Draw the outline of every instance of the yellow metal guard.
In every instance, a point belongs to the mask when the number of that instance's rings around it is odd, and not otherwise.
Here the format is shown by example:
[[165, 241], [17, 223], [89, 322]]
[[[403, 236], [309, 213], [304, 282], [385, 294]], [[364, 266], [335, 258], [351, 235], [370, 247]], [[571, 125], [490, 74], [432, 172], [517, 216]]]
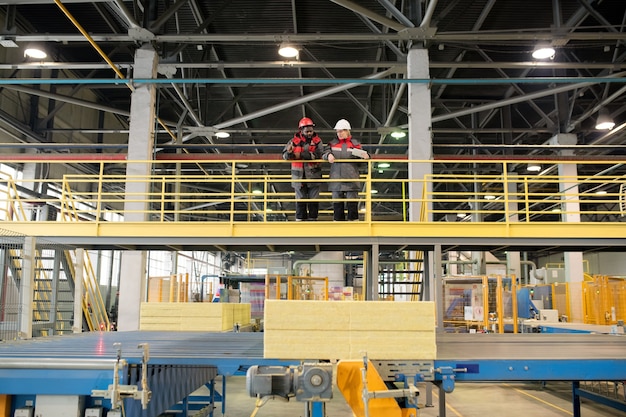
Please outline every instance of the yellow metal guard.
[[[362, 393], [363, 389], [361, 369], [363, 368], [363, 361], [342, 360], [337, 363], [337, 386], [356, 417], [365, 417], [365, 412]], [[369, 400], [368, 417], [417, 417], [417, 409], [401, 409], [394, 398], [373, 398]], [[368, 391], [378, 391], [387, 390], [387, 387], [382, 379], [372, 364], [368, 362], [366, 377]]]

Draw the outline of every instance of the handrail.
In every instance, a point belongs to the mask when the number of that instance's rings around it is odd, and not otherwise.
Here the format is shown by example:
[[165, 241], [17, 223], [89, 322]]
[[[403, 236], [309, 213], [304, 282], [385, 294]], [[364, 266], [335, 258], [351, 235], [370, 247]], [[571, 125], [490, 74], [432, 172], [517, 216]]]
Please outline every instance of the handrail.
[[[583, 161], [541, 160], [545, 170], [539, 174], [513, 173], [520, 160], [464, 160], [410, 161], [393, 158], [362, 161], [361, 190], [357, 199], [364, 221], [423, 222], [558, 222], [564, 219], [580, 218], [580, 222], [620, 222], [624, 180], [626, 176], [626, 161], [616, 160]], [[54, 178], [5, 181], [7, 191], [0, 193], [0, 222], [9, 221], [8, 211], [25, 213], [19, 217], [26, 219], [32, 206], [47, 204], [59, 209], [59, 222], [122, 222], [127, 213], [144, 213], [147, 222], [269, 222], [294, 220], [295, 196], [292, 188], [289, 162], [275, 159], [255, 160], [246, 158], [230, 162], [230, 172], [224, 171], [224, 160], [146, 161], [97, 161], [93, 164], [97, 172], [90, 174], [67, 174]], [[151, 163], [159, 173], [178, 164], [201, 163], [207, 174], [170, 174], [126, 175], [126, 165]], [[322, 184], [320, 220], [332, 220], [332, 199], [326, 187], [333, 181], [324, 173]], [[47, 188], [57, 188], [58, 194], [41, 197], [21, 192], [20, 181], [24, 184], [47, 183]], [[561, 164], [577, 164], [581, 175], [557, 175], [555, 168]], [[421, 164], [429, 173], [420, 178], [407, 178], [410, 164]], [[149, 192], [134, 193], [127, 190], [127, 183], [149, 183]], [[129, 210], [123, 203], [128, 199], [143, 204], [144, 208]], [[418, 219], [407, 218], [407, 207], [416, 206]], [[379, 162], [389, 162], [394, 168], [377, 169]], [[67, 160], [48, 162], [52, 164], [78, 163]]]

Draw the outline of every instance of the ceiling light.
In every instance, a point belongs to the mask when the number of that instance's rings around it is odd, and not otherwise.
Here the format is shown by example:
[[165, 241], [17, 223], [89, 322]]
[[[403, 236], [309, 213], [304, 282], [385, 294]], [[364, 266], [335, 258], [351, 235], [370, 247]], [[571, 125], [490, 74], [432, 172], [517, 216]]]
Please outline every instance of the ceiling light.
[[252, 194], [259, 195], [259, 194], [263, 194], [263, 191], [259, 189], [254, 189], [252, 192]]
[[541, 171], [541, 165], [537, 163], [529, 163], [527, 167], [527, 171], [532, 172], [537, 172]]
[[393, 131], [391, 134], [392, 137], [396, 139], [400, 139], [406, 137], [406, 133], [402, 131]]
[[230, 133], [229, 133], [225, 131], [219, 131], [215, 133], [215, 136], [218, 138], [226, 138], [230, 137]]
[[595, 127], [598, 130], [611, 130], [615, 126], [615, 122], [614, 122], [606, 108], [603, 108], [599, 111]]
[[378, 192], [378, 190], [374, 189], [372, 189], [371, 192], [371, 194], [377, 194]]
[[553, 59], [555, 55], [555, 50], [552, 46], [548, 45], [538, 45], [534, 50], [532, 54], [533, 59]]
[[281, 44], [278, 51], [279, 55], [280, 55], [286, 58], [293, 58], [297, 56], [299, 52], [298, 48], [295, 45], [284, 43], [282, 44]]
[[596, 191], [595, 194], [598, 195], [606, 195], [607, 193], [607, 191], [605, 190], [598, 190], [600, 191]]
[[484, 198], [486, 200], [495, 200], [496, 198], [496, 196], [494, 195], [485, 195]]
[[455, 215], [459, 218], [463, 218], [462, 219], [468, 216], [467, 215], [466, 213], [458, 213]]
[[7, 48], [17, 48], [18, 46], [18, 44], [12, 39], [7, 37], [3, 37], [5, 38], [0, 39], [0, 46]]
[[48, 56], [44, 49], [42, 47], [34, 45], [31, 45], [25, 49], [24, 54], [27, 57], [35, 59], [44, 59]]
[[390, 163], [384, 162], [380, 162], [382, 163], [378, 163], [378, 167], [379, 169], [388, 168], [390, 167]]

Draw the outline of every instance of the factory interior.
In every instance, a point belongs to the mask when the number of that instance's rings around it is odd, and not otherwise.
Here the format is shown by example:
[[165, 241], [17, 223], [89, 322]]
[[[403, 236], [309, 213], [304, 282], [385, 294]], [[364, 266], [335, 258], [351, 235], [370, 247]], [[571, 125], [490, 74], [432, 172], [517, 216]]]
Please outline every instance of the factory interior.
[[[598, 417], [626, 415], [626, 29], [626, 3], [622, 0], [175, 0], [0, 0], [0, 339], [0, 417], [464, 417], [487, 416]], [[324, 150], [304, 163], [292, 158], [288, 142], [312, 127]], [[349, 158], [335, 158], [345, 132], [351, 137]], [[320, 177], [293, 177], [312, 167], [321, 171]], [[357, 187], [338, 194], [337, 184]], [[353, 167], [356, 177], [346, 177], [344, 167]], [[302, 188], [320, 191], [302, 198]]]

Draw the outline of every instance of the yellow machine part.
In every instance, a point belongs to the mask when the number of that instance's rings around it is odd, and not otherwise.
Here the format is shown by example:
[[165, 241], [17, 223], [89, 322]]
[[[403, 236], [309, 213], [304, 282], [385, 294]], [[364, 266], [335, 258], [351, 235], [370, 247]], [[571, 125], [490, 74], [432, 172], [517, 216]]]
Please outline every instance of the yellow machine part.
[[11, 396], [7, 395], [0, 395], [0, 417], [10, 417], [11, 413]]
[[[355, 417], [365, 417], [365, 411], [362, 396], [363, 389], [361, 371], [363, 367], [363, 361], [357, 361], [343, 360], [338, 362], [337, 367], [337, 384], [338, 388], [351, 408]], [[373, 398], [369, 400], [369, 417], [417, 417], [417, 409], [401, 409], [394, 398]], [[372, 364], [369, 361], [366, 375], [368, 391], [382, 391], [388, 389], [384, 382]]]

